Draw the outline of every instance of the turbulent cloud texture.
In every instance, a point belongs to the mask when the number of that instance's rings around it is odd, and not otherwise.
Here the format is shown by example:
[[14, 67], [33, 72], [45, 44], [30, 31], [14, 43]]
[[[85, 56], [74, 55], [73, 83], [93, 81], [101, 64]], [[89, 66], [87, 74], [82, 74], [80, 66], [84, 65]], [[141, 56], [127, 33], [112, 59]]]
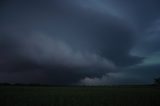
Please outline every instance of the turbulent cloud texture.
[[102, 85], [107, 84], [150, 83], [154, 77], [158, 77], [159, 73], [159, 54], [160, 50], [159, 43], [159, 19], [160, 15], [159, 13], [160, 9], [158, 0], [136, 0], [132, 1], [120, 0], [48, 0], [2, 0], [0, 7], [0, 24], [0, 82], [25, 83], [36, 83], [59, 84], [73, 84]]

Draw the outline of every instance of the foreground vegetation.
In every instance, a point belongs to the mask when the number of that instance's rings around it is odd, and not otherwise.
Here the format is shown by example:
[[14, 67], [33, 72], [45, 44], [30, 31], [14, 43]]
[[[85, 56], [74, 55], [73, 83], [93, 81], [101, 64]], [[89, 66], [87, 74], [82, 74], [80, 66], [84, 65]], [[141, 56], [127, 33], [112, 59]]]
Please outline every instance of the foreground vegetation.
[[39, 87], [11, 86], [1, 86], [0, 89], [0, 106], [160, 106], [160, 89], [157, 87], [146, 87], [142, 86], [134, 87], [129, 86], [115, 87], [43, 87]]

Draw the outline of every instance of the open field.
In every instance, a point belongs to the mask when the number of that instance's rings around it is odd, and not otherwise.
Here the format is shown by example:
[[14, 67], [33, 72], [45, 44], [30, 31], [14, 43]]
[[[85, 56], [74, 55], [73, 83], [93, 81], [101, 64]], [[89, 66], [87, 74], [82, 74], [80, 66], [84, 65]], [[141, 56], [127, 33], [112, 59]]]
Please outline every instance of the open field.
[[20, 86], [22, 87], [14, 86], [3, 87], [5, 86], [1, 87], [0, 88], [0, 106], [160, 106], [160, 88], [152, 87], [102, 87], [26, 87]]

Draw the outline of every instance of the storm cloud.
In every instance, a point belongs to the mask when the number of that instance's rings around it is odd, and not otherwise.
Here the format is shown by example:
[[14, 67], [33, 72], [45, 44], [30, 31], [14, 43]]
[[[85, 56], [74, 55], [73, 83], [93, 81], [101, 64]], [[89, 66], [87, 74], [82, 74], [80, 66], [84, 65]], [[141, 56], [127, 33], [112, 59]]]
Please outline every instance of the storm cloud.
[[[0, 82], [25, 83], [37, 83], [58, 84], [110, 84], [133, 83], [149, 83], [153, 77], [157, 77], [158, 71], [148, 71], [153, 69], [158, 70], [159, 68], [159, 25], [159, 19], [160, 15], [158, 13], [160, 9], [158, 4], [160, 3], [158, 0], [146, 0], [148, 1], [140, 0], [129, 1], [123, 0], [49, 0], [4, 0], [1, 2], [0, 15], [3, 17], [0, 17], [0, 71], [1, 75]], [[141, 74], [145, 77], [140, 78]], [[144, 70], [141, 72], [138, 70]]]

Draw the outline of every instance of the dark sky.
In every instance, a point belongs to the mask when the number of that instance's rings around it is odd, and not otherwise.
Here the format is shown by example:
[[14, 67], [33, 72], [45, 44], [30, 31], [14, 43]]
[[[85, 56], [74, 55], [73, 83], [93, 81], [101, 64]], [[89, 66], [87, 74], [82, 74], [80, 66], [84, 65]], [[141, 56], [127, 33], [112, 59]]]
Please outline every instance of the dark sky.
[[160, 1], [158, 0], [1, 0], [0, 3], [0, 82], [19, 83], [30, 83], [53, 84], [83, 84], [87, 85], [120, 84], [145, 84], [152, 83], [154, 78], [160, 77]]

